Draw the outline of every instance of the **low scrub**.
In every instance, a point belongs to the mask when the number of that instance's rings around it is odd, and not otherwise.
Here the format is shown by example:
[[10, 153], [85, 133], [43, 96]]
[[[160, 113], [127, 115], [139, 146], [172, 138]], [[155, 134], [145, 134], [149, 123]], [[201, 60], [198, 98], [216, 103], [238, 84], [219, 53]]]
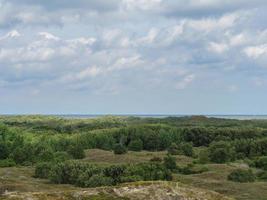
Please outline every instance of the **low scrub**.
[[237, 169], [233, 171], [228, 175], [228, 180], [236, 182], [254, 182], [256, 178], [252, 171], [250, 170], [241, 169]]

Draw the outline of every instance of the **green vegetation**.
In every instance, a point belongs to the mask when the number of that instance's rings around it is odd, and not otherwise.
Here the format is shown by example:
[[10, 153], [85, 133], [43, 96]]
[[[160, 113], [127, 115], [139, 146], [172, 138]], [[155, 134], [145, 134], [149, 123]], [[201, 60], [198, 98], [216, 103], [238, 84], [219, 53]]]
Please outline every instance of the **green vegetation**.
[[239, 169], [237, 169], [235, 170], [228, 175], [228, 179], [232, 181], [239, 182], [254, 182], [255, 180], [255, 176], [251, 170]]
[[[93, 119], [64, 119], [55, 117], [35, 116], [1, 116], [0, 121], [0, 166], [3, 170], [25, 168], [35, 172], [31, 176], [49, 181], [50, 185], [70, 184], [79, 187], [115, 186], [123, 183], [140, 181], [171, 180], [178, 181], [195, 186], [213, 190], [242, 200], [249, 199], [256, 199], [263, 200], [267, 189], [267, 120], [248, 120], [244, 121], [210, 118], [200, 116], [175, 118], [175, 117], [161, 118], [111, 117], [111, 116]], [[247, 197], [242, 196], [241, 191], [247, 191]], [[247, 185], [238, 185], [245, 181]], [[15, 179], [10, 184], [16, 183]]]

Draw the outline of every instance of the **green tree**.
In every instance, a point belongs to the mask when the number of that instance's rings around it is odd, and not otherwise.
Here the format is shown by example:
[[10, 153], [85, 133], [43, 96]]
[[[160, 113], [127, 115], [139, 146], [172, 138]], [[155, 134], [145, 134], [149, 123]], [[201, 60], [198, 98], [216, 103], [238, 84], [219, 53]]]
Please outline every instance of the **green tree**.
[[69, 146], [67, 151], [69, 155], [70, 155], [75, 159], [81, 159], [85, 158], [85, 154], [84, 150], [82, 146], [78, 144], [73, 144], [75, 145], [71, 145]]
[[128, 146], [129, 150], [134, 151], [141, 151], [143, 148], [143, 143], [141, 139], [134, 139], [136, 140], [132, 140], [129, 144]]
[[173, 170], [177, 169], [176, 161], [175, 157], [168, 155], [168, 156], [164, 158], [164, 166], [168, 169]]
[[193, 144], [191, 143], [182, 143], [179, 145], [179, 149], [181, 153], [182, 151], [182, 154], [187, 156], [192, 157], [194, 155], [193, 148]]
[[209, 148], [209, 157], [212, 162], [219, 163], [224, 163], [229, 161], [233, 159], [234, 157], [234, 152], [230, 144], [227, 142], [219, 141], [221, 142], [216, 142], [211, 144]]
[[7, 144], [3, 142], [0, 142], [0, 160], [8, 158], [9, 154], [9, 150]]
[[114, 147], [114, 154], [123, 154], [127, 153], [127, 148], [124, 146], [120, 144], [116, 144]]

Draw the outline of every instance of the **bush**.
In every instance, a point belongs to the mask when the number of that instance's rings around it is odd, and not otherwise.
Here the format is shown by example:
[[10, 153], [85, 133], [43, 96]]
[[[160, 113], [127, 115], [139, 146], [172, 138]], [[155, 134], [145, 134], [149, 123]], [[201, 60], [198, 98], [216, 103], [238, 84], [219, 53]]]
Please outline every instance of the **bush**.
[[258, 174], [257, 175], [260, 180], [267, 181], [267, 171], [263, 171]]
[[137, 140], [133, 140], [129, 143], [128, 148], [129, 150], [134, 151], [141, 151], [143, 148], [143, 143], [141, 139], [135, 139]]
[[178, 155], [179, 153], [178, 147], [176, 143], [172, 143], [168, 149], [167, 150], [169, 154], [174, 155]]
[[251, 170], [239, 169], [237, 169], [235, 170], [228, 175], [228, 180], [230, 180], [236, 182], [254, 182], [255, 180], [255, 176]]
[[52, 150], [50, 149], [46, 149], [42, 151], [41, 151], [38, 156], [37, 160], [40, 162], [46, 162], [53, 161], [54, 159], [54, 155]]
[[143, 178], [141, 176], [137, 175], [133, 175], [131, 176], [124, 176], [121, 178], [121, 182], [123, 183], [126, 182], [134, 182], [143, 181]]
[[52, 168], [52, 163], [46, 162], [42, 162], [44, 163], [38, 163], [35, 168], [35, 175], [33, 175], [37, 178], [49, 178], [50, 172]]
[[93, 175], [93, 176], [88, 179], [90, 180], [85, 181], [84, 186], [87, 187], [96, 187], [105, 186], [109, 186], [113, 185], [113, 179], [111, 177], [107, 177], [102, 174], [97, 174]]
[[116, 144], [114, 147], [114, 154], [123, 154], [127, 153], [127, 148], [124, 146], [120, 144]]
[[198, 158], [198, 163], [203, 164], [205, 164], [209, 162], [209, 154], [207, 150], [205, 148], [203, 151], [202, 149], [199, 153]]
[[168, 154], [168, 156], [164, 158], [164, 165], [167, 169], [174, 170], [177, 168], [176, 161], [175, 157], [169, 156]]
[[219, 163], [224, 163], [229, 161], [232, 160], [234, 153], [233, 149], [232, 148], [229, 143], [221, 141], [220, 142], [212, 143], [209, 148], [209, 157], [212, 162]]
[[5, 167], [12, 167], [16, 165], [15, 161], [11, 159], [6, 159], [4, 160], [0, 160], [0, 167], [4, 168]]
[[71, 159], [70, 155], [66, 152], [62, 151], [60, 152], [58, 152], [54, 153], [54, 159], [56, 163], [61, 162], [67, 161], [67, 160]]
[[105, 176], [110, 177], [113, 179], [115, 184], [120, 182], [121, 180], [120, 181], [120, 177], [124, 172], [126, 167], [122, 165], [121, 166], [117, 165], [113, 165], [105, 168], [103, 173], [104, 173]]
[[1, 142], [0, 143], [0, 160], [8, 158], [9, 154], [8, 147], [6, 144], [7, 143]]
[[265, 156], [258, 158], [255, 162], [255, 167], [260, 168], [266, 170], [267, 170], [267, 156]]
[[182, 154], [186, 156], [192, 157], [194, 155], [193, 148], [193, 144], [191, 143], [182, 143], [179, 145], [179, 149]]
[[71, 145], [69, 146], [67, 151], [69, 155], [70, 155], [75, 159], [81, 159], [85, 158], [85, 153], [81, 145], [77, 144], [73, 145]]

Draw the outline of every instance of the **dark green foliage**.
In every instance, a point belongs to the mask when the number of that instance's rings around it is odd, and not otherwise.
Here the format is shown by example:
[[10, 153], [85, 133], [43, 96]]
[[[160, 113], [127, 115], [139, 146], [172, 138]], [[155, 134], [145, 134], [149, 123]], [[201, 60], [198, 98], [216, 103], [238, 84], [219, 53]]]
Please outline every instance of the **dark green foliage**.
[[265, 156], [258, 158], [255, 162], [255, 167], [260, 168], [266, 170], [267, 170], [267, 156]]
[[113, 152], [114, 150], [114, 154], [123, 154], [127, 153], [127, 148], [124, 146], [120, 144], [116, 144], [114, 147]]
[[257, 175], [260, 180], [267, 181], [267, 171], [262, 171], [257, 174]]
[[144, 180], [148, 181], [151, 180], [172, 180], [172, 175], [170, 170], [169, 170], [163, 165], [159, 163], [146, 163], [131, 165], [113, 165], [104, 167], [99, 165], [94, 165], [87, 163], [75, 161], [68, 161], [61, 163], [41, 163], [36, 166], [35, 175], [36, 177], [45, 178], [49, 178], [53, 183], [64, 184], [72, 184], [83, 187], [92, 187], [114, 185], [125, 182], [139, 181]]
[[75, 159], [83, 159], [85, 157], [85, 153], [83, 148], [80, 144], [76, 143], [78, 144], [70, 145], [67, 150], [68, 154], [72, 156]]
[[35, 168], [35, 175], [33, 175], [37, 178], [49, 178], [51, 169], [52, 169], [53, 164], [48, 162], [44, 162], [42, 163], [38, 163]]
[[106, 167], [103, 172], [105, 176], [110, 177], [113, 179], [115, 185], [116, 184], [120, 182], [120, 178], [121, 176], [124, 172], [126, 167], [124, 166], [114, 165], [112, 166]]
[[109, 186], [113, 185], [113, 179], [110, 177], [105, 176], [102, 174], [94, 174], [96, 175], [92, 175], [89, 179], [85, 181], [83, 187], [96, 187], [105, 186]]
[[177, 168], [176, 161], [175, 157], [168, 155], [168, 156], [164, 158], [164, 165], [167, 169], [171, 170], [175, 170]]
[[5, 160], [0, 160], [0, 167], [12, 167], [16, 165], [17, 164], [13, 161], [15, 160], [9, 159], [3, 159]]
[[71, 159], [71, 157], [67, 152], [61, 151], [62, 152], [58, 152], [54, 153], [54, 160], [56, 163], [61, 162], [67, 161], [67, 160]]
[[27, 163], [28, 164], [32, 162], [33, 162], [34, 157], [33, 150], [33, 149], [31, 145], [23, 145], [25, 146], [15, 148], [15, 149], [12, 154], [11, 157], [17, 164], [23, 164]]
[[9, 149], [6, 143], [2, 142], [0, 142], [0, 160], [8, 158], [9, 154]]
[[234, 152], [230, 144], [227, 142], [219, 141], [221, 142], [216, 142], [211, 144], [209, 148], [209, 157], [212, 162], [219, 163], [224, 163], [229, 161], [233, 159], [234, 157]]
[[143, 143], [141, 139], [137, 139], [133, 140], [129, 143], [128, 148], [129, 150], [134, 151], [141, 151], [143, 148]]
[[167, 150], [169, 154], [174, 155], [178, 155], [180, 153], [178, 147], [179, 146], [175, 143], [172, 143], [168, 149]]
[[181, 143], [179, 146], [179, 152], [180, 152], [184, 155], [191, 157], [194, 155], [193, 148], [193, 147], [192, 143]]
[[254, 182], [256, 177], [255, 176], [251, 170], [239, 169], [237, 169], [235, 170], [228, 175], [228, 180], [236, 182]]

